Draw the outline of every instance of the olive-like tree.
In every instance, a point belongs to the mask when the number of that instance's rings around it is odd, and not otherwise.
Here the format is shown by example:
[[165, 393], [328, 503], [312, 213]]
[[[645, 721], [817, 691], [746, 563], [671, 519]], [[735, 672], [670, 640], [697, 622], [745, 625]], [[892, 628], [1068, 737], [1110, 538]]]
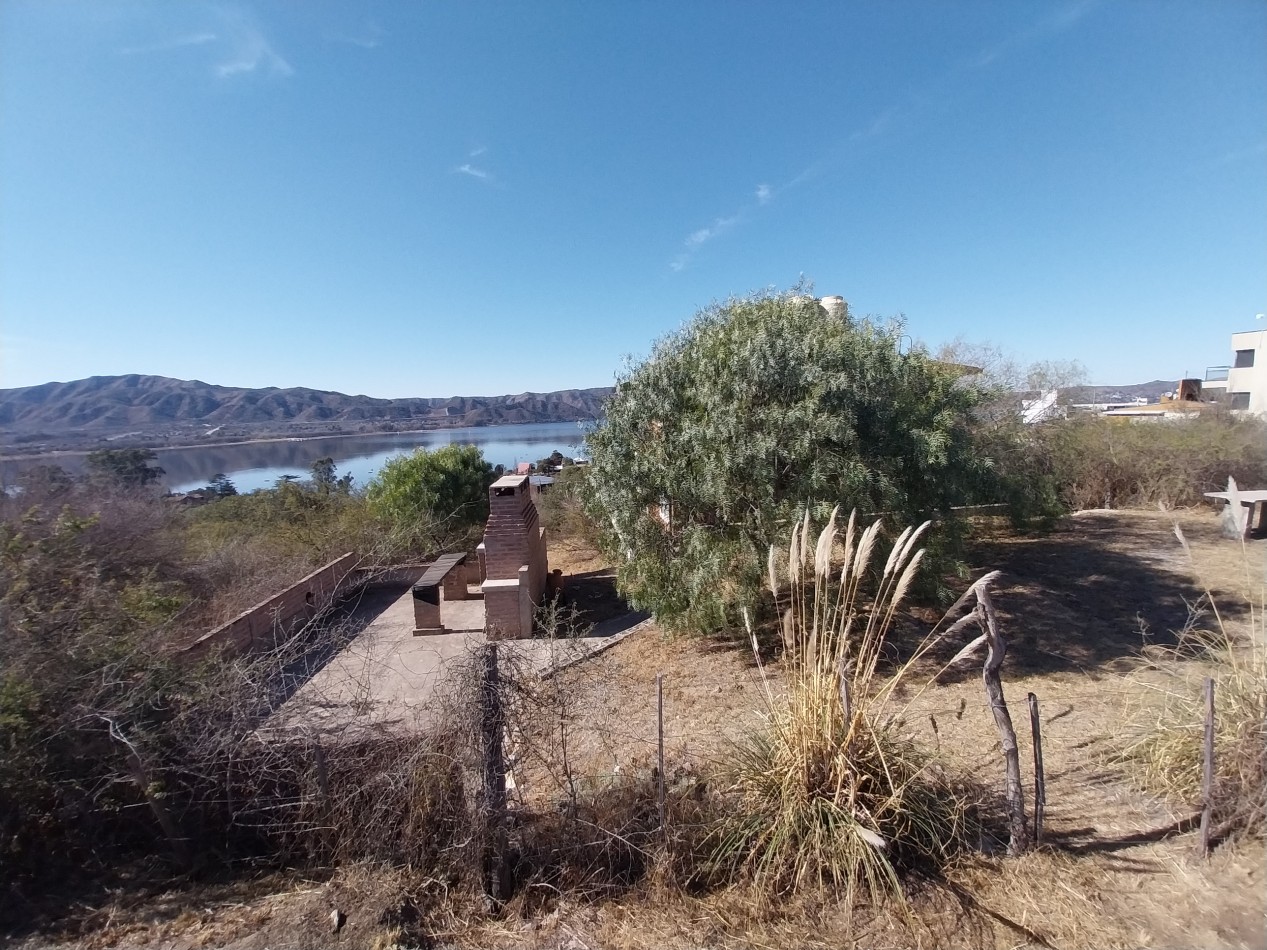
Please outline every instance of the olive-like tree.
[[989, 473], [989, 461], [974, 452], [970, 417], [981, 396], [960, 367], [937, 362], [905, 338], [901, 323], [882, 324], [827, 310], [798, 288], [732, 299], [703, 310], [682, 329], [656, 343], [650, 356], [622, 373], [603, 422], [587, 437], [591, 458], [588, 505], [617, 564], [620, 587], [635, 605], [652, 610], [671, 627], [710, 631], [738, 622], [738, 607], [759, 605], [763, 560], [770, 544], [788, 535], [792, 521], [808, 506], [821, 521], [836, 503], [865, 515], [882, 514], [901, 526], [975, 499]]
[[138, 448], [96, 450], [86, 456], [86, 468], [90, 477], [112, 485], [130, 488], [143, 487], [159, 481], [165, 474], [163, 467], [147, 464], [156, 460], [157, 456], [153, 450]]
[[454, 544], [487, 519], [489, 510], [488, 493], [493, 471], [478, 447], [471, 445], [448, 445], [432, 451], [420, 448], [410, 455], [389, 459], [367, 488], [367, 500], [372, 511], [403, 537], [411, 539], [414, 547], [433, 548]]

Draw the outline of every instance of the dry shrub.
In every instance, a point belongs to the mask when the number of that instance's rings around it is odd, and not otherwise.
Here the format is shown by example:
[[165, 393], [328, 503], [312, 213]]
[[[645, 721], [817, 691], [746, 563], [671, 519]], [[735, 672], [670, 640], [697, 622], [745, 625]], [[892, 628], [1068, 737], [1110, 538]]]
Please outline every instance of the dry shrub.
[[[658, 774], [650, 758], [626, 762], [621, 770], [612, 771], [609, 751], [591, 727], [590, 711], [607, 684], [592, 668], [573, 666], [566, 677], [553, 675], [553, 670], [581, 659], [589, 648], [577, 640], [592, 631], [572, 606], [544, 605], [537, 618], [549, 657], [543, 676], [540, 655], [510, 642], [499, 644], [499, 694], [506, 725], [508, 766], [512, 780], [509, 829], [515, 911], [527, 916], [562, 894], [591, 900], [623, 893], [649, 875], [673, 866], [658, 811]], [[680, 838], [699, 822], [685, 818], [694, 808], [695, 779], [685, 762], [671, 768], [667, 802], [671, 827], [681, 824]]]
[[[1207, 675], [1213, 679], [1215, 691], [1214, 778], [1211, 810], [1217, 836], [1248, 834], [1262, 836], [1267, 829], [1267, 627], [1262, 594], [1258, 603], [1247, 602], [1248, 630], [1241, 634], [1232, 628], [1207, 587], [1202, 604], [1195, 605], [1175, 647], [1148, 646], [1143, 654], [1128, 715], [1128, 737], [1113, 754], [1116, 761], [1127, 766], [1139, 784], [1178, 803], [1201, 805], [1205, 706], [1202, 683]], [[1191, 560], [1191, 552], [1181, 529], [1176, 525], [1175, 534]], [[1234, 497], [1233, 511], [1241, 507]]]
[[1167, 509], [1204, 503], [1203, 492], [1219, 489], [1229, 475], [1245, 484], [1260, 484], [1267, 476], [1267, 424], [1257, 418], [1235, 418], [1224, 413], [1204, 412], [1191, 418], [1153, 421], [1082, 416], [1038, 427], [1035, 449], [1054, 478], [1063, 501], [1072, 509], [1162, 506]]
[[772, 547], [768, 564], [770, 585], [783, 611], [783, 641], [787, 675], [787, 695], [777, 697], [767, 687], [768, 725], [738, 746], [732, 770], [733, 808], [715, 832], [715, 860], [721, 865], [748, 873], [761, 890], [783, 894], [811, 884], [843, 891], [847, 904], [860, 894], [900, 896], [903, 871], [936, 872], [969, 838], [969, 801], [923, 750], [903, 735], [900, 714], [885, 708], [916, 656], [884, 682], [877, 675], [887, 633], [924, 555], [914, 547], [928, 526], [902, 532], [880, 572], [875, 596], [865, 603], [862, 592], [876, 552], [880, 523], [857, 533], [852, 515], [844, 536], [842, 566], [837, 574], [833, 567], [838, 542], [835, 511], [811, 551], [809, 515], [793, 531], [784, 572], [787, 585], [780, 584], [776, 553]]

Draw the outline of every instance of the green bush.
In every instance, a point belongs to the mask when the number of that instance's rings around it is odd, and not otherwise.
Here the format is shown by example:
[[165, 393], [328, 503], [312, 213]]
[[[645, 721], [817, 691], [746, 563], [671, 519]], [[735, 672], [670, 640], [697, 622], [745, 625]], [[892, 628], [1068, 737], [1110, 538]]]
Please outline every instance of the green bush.
[[638, 607], [650, 608], [669, 626], [707, 631], [737, 624], [739, 608], [757, 606], [764, 552], [808, 504], [822, 518], [837, 504], [901, 521], [950, 514], [953, 506], [996, 500], [997, 488], [989, 459], [976, 450], [971, 426], [985, 395], [955, 367], [931, 359], [921, 348], [907, 346], [901, 324], [882, 325], [832, 314], [799, 290], [731, 300], [704, 310], [682, 330], [657, 343], [650, 357], [620, 378], [603, 422], [590, 436], [590, 508], [609, 553], [618, 561], [620, 587]]
[[487, 520], [489, 508], [488, 491], [493, 479], [493, 468], [484, 460], [481, 449], [473, 445], [449, 445], [433, 451], [418, 447], [411, 455], [390, 458], [368, 488], [367, 499], [373, 513], [397, 535], [425, 547], [438, 548], [467, 543], [473, 531]]

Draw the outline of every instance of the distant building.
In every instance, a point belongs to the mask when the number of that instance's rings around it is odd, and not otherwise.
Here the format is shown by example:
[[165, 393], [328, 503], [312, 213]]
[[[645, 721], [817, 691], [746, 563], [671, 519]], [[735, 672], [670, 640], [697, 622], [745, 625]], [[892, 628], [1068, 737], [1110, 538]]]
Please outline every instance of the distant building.
[[528, 462], [521, 462], [517, 464], [515, 472], [516, 475], [529, 475], [532, 471], [532, 463]]
[[1233, 333], [1231, 345], [1235, 358], [1231, 365], [1208, 367], [1202, 388], [1204, 393], [1215, 396], [1224, 396], [1230, 408], [1258, 415], [1267, 415], [1267, 333], [1267, 329]]

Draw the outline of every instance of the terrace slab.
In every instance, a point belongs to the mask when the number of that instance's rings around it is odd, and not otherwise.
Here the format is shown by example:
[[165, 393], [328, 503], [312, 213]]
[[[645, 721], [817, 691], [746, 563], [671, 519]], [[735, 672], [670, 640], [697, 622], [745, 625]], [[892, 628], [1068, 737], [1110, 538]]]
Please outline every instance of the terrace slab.
[[[293, 693], [263, 728], [265, 732], [328, 737], [337, 741], [340, 736], [361, 737], [371, 732], [415, 731], [426, 728], [439, 715], [445, 683], [477, 659], [477, 650], [485, 644], [482, 600], [441, 602], [445, 633], [415, 636], [412, 589], [405, 587], [369, 589], [350, 610], [350, 621], [364, 629]], [[499, 642], [503, 662], [536, 674], [573, 662], [606, 645], [630, 623], [621, 624], [609, 622], [594, 630], [596, 636], [557, 640], [542, 638]]]

